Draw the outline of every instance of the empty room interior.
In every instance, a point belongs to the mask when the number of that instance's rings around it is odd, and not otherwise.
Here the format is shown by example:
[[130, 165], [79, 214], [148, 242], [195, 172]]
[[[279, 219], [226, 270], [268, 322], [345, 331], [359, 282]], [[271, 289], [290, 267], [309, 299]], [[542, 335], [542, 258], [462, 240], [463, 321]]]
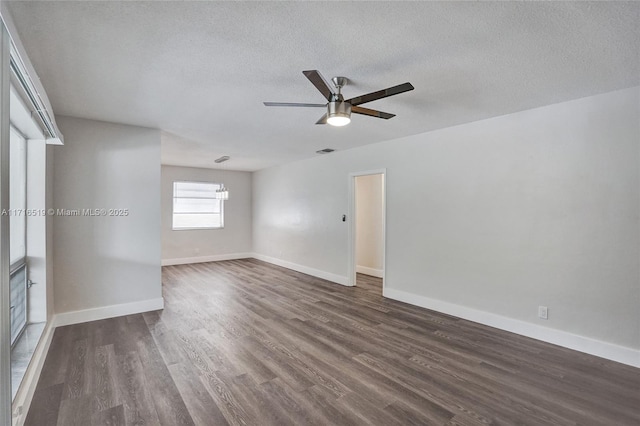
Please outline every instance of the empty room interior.
[[433, 2], [1, 1], [0, 42], [0, 425], [28, 426], [157, 425], [640, 425], [640, 2]]

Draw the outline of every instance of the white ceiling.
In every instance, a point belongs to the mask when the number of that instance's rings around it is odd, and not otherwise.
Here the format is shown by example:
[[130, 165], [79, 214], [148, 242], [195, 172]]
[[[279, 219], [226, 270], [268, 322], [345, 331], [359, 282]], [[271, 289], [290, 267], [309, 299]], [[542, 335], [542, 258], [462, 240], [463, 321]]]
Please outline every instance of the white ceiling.
[[[55, 113], [162, 129], [162, 164], [214, 167], [213, 159], [225, 154], [232, 157], [226, 167], [239, 170], [254, 170], [316, 155], [314, 151], [327, 147], [341, 150], [640, 84], [640, 3], [615, 2], [373, 2], [263, 2], [17, 2], [9, 6], [23, 42], [49, 96]], [[416, 90], [363, 105], [398, 115], [390, 121], [355, 115], [350, 125], [343, 128], [314, 125], [324, 110], [315, 108], [266, 108], [262, 101], [323, 103], [323, 97], [301, 73], [308, 69], [319, 69], [327, 79], [337, 75], [349, 77], [351, 83], [343, 92], [347, 98], [410, 81]]]

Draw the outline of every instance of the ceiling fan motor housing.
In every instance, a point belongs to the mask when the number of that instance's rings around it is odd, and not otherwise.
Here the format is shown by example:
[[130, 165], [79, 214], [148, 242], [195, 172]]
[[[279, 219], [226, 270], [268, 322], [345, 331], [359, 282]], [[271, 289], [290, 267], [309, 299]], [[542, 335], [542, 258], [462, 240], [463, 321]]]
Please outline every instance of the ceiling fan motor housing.
[[328, 117], [350, 117], [351, 113], [351, 106], [348, 102], [340, 101], [333, 101], [328, 103]]

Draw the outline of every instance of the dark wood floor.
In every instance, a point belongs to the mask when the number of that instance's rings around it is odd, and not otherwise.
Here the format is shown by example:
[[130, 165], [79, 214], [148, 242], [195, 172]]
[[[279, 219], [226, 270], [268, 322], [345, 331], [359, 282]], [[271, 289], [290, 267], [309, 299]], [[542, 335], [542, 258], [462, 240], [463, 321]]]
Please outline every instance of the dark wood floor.
[[428, 425], [640, 425], [640, 370], [380, 297], [380, 280], [362, 275], [356, 288], [344, 287], [255, 260], [242, 260], [166, 267], [162, 270], [166, 310], [57, 328], [27, 419], [26, 425], [301, 425]]

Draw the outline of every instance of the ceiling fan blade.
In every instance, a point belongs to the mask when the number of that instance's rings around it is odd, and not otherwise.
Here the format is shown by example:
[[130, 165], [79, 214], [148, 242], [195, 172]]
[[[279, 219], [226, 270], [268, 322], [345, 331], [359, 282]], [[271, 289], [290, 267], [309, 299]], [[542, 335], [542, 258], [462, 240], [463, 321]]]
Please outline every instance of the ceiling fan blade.
[[311, 82], [322, 94], [328, 101], [331, 101], [332, 97], [335, 93], [331, 86], [327, 82], [317, 70], [310, 70], [306, 71], [303, 71], [303, 73]]
[[347, 102], [354, 106], [369, 102], [398, 94], [415, 89], [409, 82], [406, 83], [402, 84], [378, 91], [352, 98], [346, 101]]
[[396, 116], [394, 115], [396, 114], [392, 114], [380, 111], [370, 109], [357, 106], [352, 106], [351, 108], [351, 112], [354, 113], [370, 116], [385, 119], [389, 119]]
[[314, 124], [326, 124], [327, 122], [327, 114], [325, 114]]
[[270, 106], [291, 107], [326, 107], [326, 104], [306, 103], [295, 103], [273, 102], [264, 102], [262, 103], [266, 106]]

